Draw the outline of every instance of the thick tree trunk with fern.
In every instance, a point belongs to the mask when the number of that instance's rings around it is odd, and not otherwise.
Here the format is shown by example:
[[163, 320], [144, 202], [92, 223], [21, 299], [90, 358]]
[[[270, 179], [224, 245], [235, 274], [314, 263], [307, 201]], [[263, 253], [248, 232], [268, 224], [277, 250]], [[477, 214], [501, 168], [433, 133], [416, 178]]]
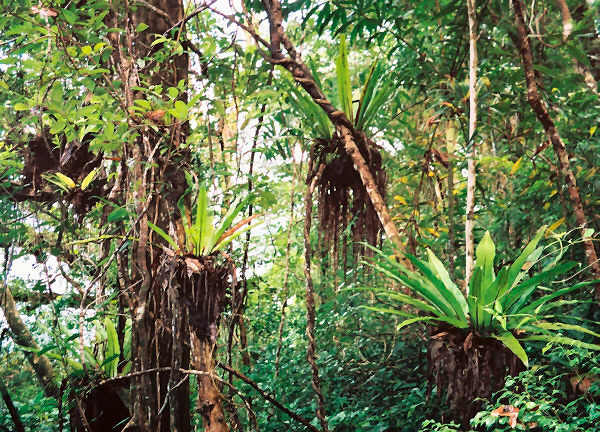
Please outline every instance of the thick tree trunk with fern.
[[[158, 245], [162, 241], [151, 228], [152, 224], [172, 236], [183, 249], [185, 230], [176, 204], [188, 187], [183, 170], [189, 163], [189, 152], [184, 144], [188, 129], [186, 121], [171, 117], [171, 124], [164, 124], [165, 112], [158, 110], [147, 112], [144, 119], [130, 113], [129, 126], [138, 132], [136, 139], [122, 148], [122, 160], [134, 161], [132, 165], [122, 165], [125, 180], [120, 202], [134, 209], [137, 217], [134, 227], [136, 242], [132, 243], [130, 256], [120, 255], [119, 273], [125, 282], [122, 295], [128, 297], [131, 308], [132, 323], [133, 421], [140, 431], [177, 431], [186, 432], [191, 430], [190, 377], [180, 370], [188, 370], [192, 365], [203, 370], [208, 378], [200, 379], [198, 399], [203, 401], [199, 407], [207, 428], [212, 432], [228, 431], [224, 416], [215, 423], [212, 411], [222, 412], [220, 389], [213, 374], [214, 339], [209, 339], [210, 347], [197, 343], [198, 321], [209, 327], [216, 338], [218, 315], [208, 315], [198, 304], [213, 304], [216, 300], [214, 291], [198, 293], [189, 282], [185, 260], [179, 255], [168, 254]], [[130, 9], [126, 3], [111, 11], [112, 27], [124, 29], [122, 33], [111, 33], [113, 48], [113, 61], [121, 82], [126, 106], [133, 108], [135, 99], [145, 99], [146, 95], [135, 90], [137, 86], [160, 85], [165, 91], [188, 78], [188, 58], [186, 53], [158, 60], [154, 55], [163, 45], [153, 43], [157, 35], [173, 38], [185, 46], [183, 1], [151, 0]], [[149, 27], [144, 31], [135, 31], [142, 22]], [[177, 98], [186, 103], [186, 95], [183, 91]], [[141, 70], [138, 59], [145, 59], [146, 66]], [[153, 70], [149, 76], [142, 75]]]

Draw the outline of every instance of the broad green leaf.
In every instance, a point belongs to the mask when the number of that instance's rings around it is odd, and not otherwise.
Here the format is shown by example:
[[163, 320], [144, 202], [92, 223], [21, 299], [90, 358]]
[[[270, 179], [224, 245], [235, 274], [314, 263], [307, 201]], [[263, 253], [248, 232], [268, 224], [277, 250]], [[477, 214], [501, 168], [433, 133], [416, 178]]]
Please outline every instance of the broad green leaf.
[[179, 100], [176, 100], [174, 105], [175, 113], [176, 111], [176, 116], [179, 120], [183, 120], [187, 118], [188, 114], [188, 107], [183, 101]]
[[352, 122], [354, 119], [352, 103], [352, 90], [350, 81], [350, 77], [348, 61], [348, 52], [347, 50], [345, 37], [342, 33], [340, 37], [340, 42], [339, 53], [335, 60], [338, 91], [338, 95], [341, 107], [347, 118]]
[[492, 283], [495, 277], [493, 267], [495, 255], [495, 245], [488, 230], [486, 232], [476, 249], [476, 259], [475, 266], [482, 268], [481, 295], [484, 301], [492, 301], [497, 296], [495, 292], [490, 292], [488, 289]]
[[452, 294], [457, 300], [463, 312], [463, 318], [465, 318], [468, 313], [468, 308], [467, 303], [463, 294], [456, 284], [452, 281], [448, 272], [441, 261], [437, 257], [430, 249], [427, 249], [428, 256], [430, 265], [436, 274], [446, 287]]
[[536, 309], [540, 308], [545, 304], [558, 297], [560, 297], [574, 291], [593, 284], [599, 283], [600, 279], [597, 279], [576, 284], [570, 287], [566, 287], [564, 288], [542, 297], [521, 308], [520, 312], [524, 314], [531, 314], [536, 313]]
[[511, 332], [505, 332], [500, 334], [493, 334], [491, 336], [500, 341], [522, 361], [525, 367], [528, 367], [528, 358], [521, 344], [515, 337]]
[[545, 330], [549, 330], [558, 331], [562, 330], [571, 331], [588, 334], [596, 337], [600, 339], [600, 334], [580, 325], [563, 323], [559, 322], [553, 322], [539, 321], [541, 322], [536, 322], [531, 326], [541, 328]]
[[173, 247], [174, 250], [178, 250], [179, 248], [176, 242], [163, 230], [159, 227], [155, 225], [152, 223], [148, 222], [148, 226], [154, 231], [158, 234]]
[[236, 231], [235, 234], [231, 235], [224, 239], [216, 245], [214, 246], [213, 251], [219, 251], [221, 250], [230, 243], [244, 233], [263, 223], [264, 223], [264, 221], [260, 221], [252, 225], [250, 225], [243, 229]]
[[521, 308], [528, 303], [534, 290], [542, 283], [546, 281], [552, 281], [559, 275], [568, 271], [577, 265], [575, 262], [569, 262], [535, 275], [529, 279], [515, 287], [506, 294], [502, 300], [504, 308], [512, 314], [518, 314]]
[[136, 99], [133, 103], [139, 106], [143, 109], [147, 111], [151, 110], [151, 103], [144, 99]]
[[416, 316], [417, 315], [413, 314], [403, 311], [399, 309], [395, 309], [382, 307], [371, 306], [365, 305], [363, 305], [359, 308], [369, 310], [380, 313], [396, 315], [406, 317], [415, 318]]
[[363, 291], [372, 292], [376, 295], [385, 297], [414, 307], [426, 313], [434, 314], [435, 316], [439, 316], [439, 311], [434, 307], [427, 303], [423, 301], [402, 293], [395, 291], [383, 289], [361, 288], [351, 288], [352, 291]]
[[195, 231], [195, 247], [201, 254], [203, 245], [202, 240], [202, 235], [209, 215], [207, 191], [206, 187], [202, 184], [199, 188], [198, 193], [196, 209]]
[[114, 325], [111, 319], [107, 316], [104, 321], [104, 323], [107, 339], [107, 343], [104, 357], [105, 359], [105, 370], [108, 377], [115, 377], [117, 374], [117, 368], [120, 351], [119, 343], [117, 333]]
[[115, 209], [108, 215], [107, 220], [108, 223], [112, 223], [118, 221], [127, 219], [129, 217], [129, 213], [126, 208], [122, 207], [119, 207]]
[[383, 261], [372, 260], [374, 265], [383, 268], [392, 273], [397, 281], [405, 285], [418, 294], [440, 311], [440, 315], [445, 315], [450, 316], [454, 315], [452, 306], [446, 300], [443, 294], [438, 291], [431, 283], [428, 283], [417, 273], [409, 271], [406, 267], [392, 259], [379, 250], [368, 244], [363, 244], [368, 248], [373, 250]]
[[232, 225], [233, 221], [237, 216], [243, 210], [253, 197], [254, 196], [250, 195], [243, 200], [236, 198], [231, 205], [223, 218], [220, 226], [215, 234], [215, 238], [218, 240], [229, 228]]
[[213, 248], [216, 241], [214, 237], [214, 229], [213, 221], [214, 217], [208, 214], [203, 224], [203, 230], [201, 234], [199, 248], [199, 254], [202, 255], [206, 254], [207, 255], [211, 253]]
[[447, 289], [443, 282], [436, 276], [430, 268], [415, 257], [407, 253], [404, 254], [421, 273], [424, 277], [423, 280], [429, 284], [433, 290], [436, 290], [443, 301], [448, 303], [452, 309], [448, 314], [448, 317], [455, 318], [466, 321], [466, 316], [463, 308], [463, 304], [466, 304], [463, 294], [459, 291], [458, 295]]
[[534, 335], [523, 337], [522, 340], [527, 341], [544, 341], [558, 344], [562, 344], [582, 348], [593, 350], [600, 350], [600, 345], [596, 344], [588, 343], [575, 339], [557, 335], [553, 335], [543, 334], [541, 335]]
[[523, 266], [528, 259], [530, 255], [534, 252], [536, 248], [538, 243], [546, 230], [546, 226], [542, 226], [538, 231], [534, 237], [511, 266], [510, 268], [506, 285], [499, 293], [501, 295], [512, 287], [517, 277]]

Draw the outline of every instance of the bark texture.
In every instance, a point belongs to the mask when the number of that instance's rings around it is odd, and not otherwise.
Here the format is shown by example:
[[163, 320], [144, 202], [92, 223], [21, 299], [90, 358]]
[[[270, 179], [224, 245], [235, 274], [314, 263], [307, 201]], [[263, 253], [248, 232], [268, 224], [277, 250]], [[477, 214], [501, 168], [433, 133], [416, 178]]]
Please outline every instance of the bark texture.
[[467, 159], [467, 185], [466, 208], [465, 233], [465, 250], [466, 254], [465, 275], [465, 291], [468, 295], [468, 284], [472, 274], [474, 265], [474, 238], [473, 234], [474, 222], [475, 193], [476, 181], [476, 149], [475, 134], [477, 126], [477, 69], [478, 65], [477, 50], [476, 0], [467, 0], [469, 31], [469, 137]]
[[[212, 292], [194, 291], [188, 280], [182, 277], [182, 268], [188, 265], [188, 259], [167, 254], [164, 249], [156, 246], [161, 240], [150, 228], [150, 222], [173, 236], [181, 246], [184, 242], [184, 229], [176, 205], [188, 186], [183, 173], [190, 161], [189, 153], [184, 144], [189, 129], [186, 121], [173, 118], [170, 124], [164, 124], [164, 114], [159, 110], [147, 112], [144, 118], [128, 111], [130, 128], [136, 131], [135, 139], [123, 148], [123, 160], [134, 161], [123, 168], [123, 189], [116, 201], [136, 210], [137, 218], [134, 225], [134, 236], [139, 240], [132, 245], [129, 256], [121, 255], [118, 259], [123, 296], [128, 299], [132, 317], [132, 341], [133, 405], [134, 423], [143, 431], [174, 431], [187, 432], [191, 430], [191, 417], [188, 375], [182, 372], [193, 364], [211, 371], [212, 350], [202, 349], [191, 343], [192, 334], [215, 334], [219, 318], [209, 314], [212, 310], [198, 310], [198, 304], [209, 304], [213, 299], [203, 299]], [[162, 44], [152, 45], [158, 34], [186, 46], [191, 46], [185, 39], [185, 6], [182, 1], [150, 0], [130, 8], [128, 2], [116, 2], [111, 9], [111, 26], [125, 31], [110, 33], [113, 50], [112, 62], [121, 82], [125, 108], [134, 106], [135, 99], [145, 99], [146, 95], [135, 90], [137, 86], [160, 85], [164, 92], [170, 87], [176, 87], [188, 78], [188, 57], [185, 51], [179, 55], [155, 54], [164, 48]], [[199, 398], [211, 398], [211, 387], [200, 386]], [[141, 32], [134, 30], [143, 22], [148, 28]], [[183, 103], [188, 99], [184, 91], [178, 96]], [[221, 409], [221, 399], [215, 399], [214, 405]], [[141, 67], [139, 59], [144, 59], [145, 66]], [[224, 428], [210, 430], [228, 430]]]
[[5, 403], [6, 406], [15, 427], [15, 432], [25, 432], [25, 428], [20, 418], [18, 411], [15, 406], [13, 402], [7, 387], [3, 382], [0, 382], [0, 395]]
[[192, 349], [192, 363], [193, 368], [207, 373], [198, 377], [198, 395], [197, 408], [202, 416], [206, 432], [225, 432], [229, 431], [222, 403], [223, 399], [221, 392], [222, 386], [214, 371], [216, 367], [215, 352], [217, 346], [218, 330], [221, 313], [227, 301], [227, 292], [231, 286], [228, 278], [233, 278], [233, 269], [230, 263], [218, 264], [215, 256], [203, 257], [193, 257], [189, 256], [180, 261], [177, 279], [184, 288], [185, 298], [185, 307], [189, 316], [189, 323], [191, 338], [190, 342]]

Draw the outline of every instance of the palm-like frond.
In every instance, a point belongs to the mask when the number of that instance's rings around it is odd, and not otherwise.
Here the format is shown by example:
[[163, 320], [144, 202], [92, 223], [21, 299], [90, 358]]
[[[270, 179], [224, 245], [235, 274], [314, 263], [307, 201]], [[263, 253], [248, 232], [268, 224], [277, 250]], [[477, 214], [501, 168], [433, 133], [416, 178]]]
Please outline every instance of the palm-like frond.
[[[377, 294], [410, 306], [419, 313], [402, 312], [397, 314], [408, 318], [399, 325], [403, 327], [419, 321], [443, 323], [461, 329], [469, 328], [479, 333], [499, 340], [527, 365], [528, 361], [520, 340], [541, 340], [552, 341], [599, 350], [600, 345], [587, 343], [561, 335], [561, 331], [572, 331], [600, 337], [600, 335], [580, 325], [557, 322], [550, 311], [565, 303], [554, 299], [599, 281], [588, 281], [548, 293], [532, 300], [533, 295], [537, 288], [572, 269], [576, 264], [571, 262], [558, 265], [556, 261], [542, 272], [527, 278], [527, 270], [541, 255], [543, 249], [538, 244], [547, 228], [542, 227], [513, 263], [502, 268], [496, 276], [494, 269], [495, 245], [487, 231], [476, 249], [477, 260], [469, 285], [469, 293], [466, 297], [451, 279], [449, 274], [439, 259], [429, 249], [427, 263], [409, 254], [405, 254], [416, 270], [412, 271], [379, 250], [367, 245], [377, 254], [366, 263], [382, 274], [410, 288], [419, 299], [393, 291], [375, 290]], [[370, 311], [389, 312], [391, 308], [382, 309], [375, 306], [369, 306]], [[514, 334], [524, 332], [526, 336], [518, 338]]]
[[[197, 256], [205, 256], [221, 250], [241, 234], [258, 225], [262, 222], [249, 225], [258, 215], [251, 216], [232, 226], [235, 219], [247, 206], [254, 196], [250, 195], [243, 200], [235, 199], [221, 220], [216, 221], [210, 209], [206, 186], [201, 185], [198, 189], [195, 207], [192, 211], [188, 211], [183, 200], [184, 196], [179, 200], [178, 205], [182, 218], [185, 235], [185, 248], [184, 253], [190, 253]], [[149, 222], [149, 227], [165, 240], [175, 250], [180, 249], [175, 240], [159, 227]], [[188, 220], [187, 213], [196, 214], [193, 221]]]

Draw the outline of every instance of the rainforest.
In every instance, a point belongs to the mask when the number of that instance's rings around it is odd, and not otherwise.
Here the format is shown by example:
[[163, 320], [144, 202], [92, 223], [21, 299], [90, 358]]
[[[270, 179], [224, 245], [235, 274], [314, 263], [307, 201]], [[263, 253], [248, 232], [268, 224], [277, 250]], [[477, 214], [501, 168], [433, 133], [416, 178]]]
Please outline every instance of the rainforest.
[[593, 0], [0, 0], [0, 431], [243, 432], [413, 432], [600, 431], [600, 115], [600, 2]]

